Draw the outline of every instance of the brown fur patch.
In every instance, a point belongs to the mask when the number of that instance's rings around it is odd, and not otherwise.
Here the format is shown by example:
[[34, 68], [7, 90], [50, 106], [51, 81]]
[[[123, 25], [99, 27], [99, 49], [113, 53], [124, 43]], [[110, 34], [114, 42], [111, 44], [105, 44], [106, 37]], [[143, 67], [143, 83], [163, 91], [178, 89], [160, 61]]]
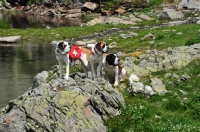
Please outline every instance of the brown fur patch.
[[103, 49], [103, 46], [106, 44], [103, 42], [99, 42], [100, 44], [101, 49]]
[[62, 42], [62, 47], [64, 50], [64, 42]]
[[118, 65], [118, 75], [120, 75], [122, 71], [122, 66], [120, 65]]
[[105, 52], [103, 55], [103, 58], [105, 58], [107, 54]]
[[60, 42], [58, 45], [58, 48], [62, 50], [64, 49], [64, 42]]
[[86, 58], [89, 63], [90, 60], [90, 56], [93, 54], [92, 51], [86, 48], [81, 48], [81, 53], [82, 53], [86, 54]]

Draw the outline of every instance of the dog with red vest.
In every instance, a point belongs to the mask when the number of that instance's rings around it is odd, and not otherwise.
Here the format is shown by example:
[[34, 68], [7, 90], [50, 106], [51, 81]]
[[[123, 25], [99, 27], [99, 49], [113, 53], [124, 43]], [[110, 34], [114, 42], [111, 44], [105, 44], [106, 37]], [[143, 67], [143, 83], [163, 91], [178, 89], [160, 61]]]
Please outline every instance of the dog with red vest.
[[81, 62], [84, 73], [85, 71], [86, 78], [88, 78], [88, 71], [90, 70], [92, 74], [92, 79], [97, 78], [95, 77], [101, 76], [102, 65], [103, 53], [105, 53], [108, 51], [108, 47], [105, 42], [99, 42], [95, 44], [91, 44], [94, 46], [88, 47], [92, 49], [90, 49], [82, 47], [74, 46], [69, 46], [71, 45], [67, 42], [63, 41], [58, 44], [55, 51], [56, 57], [57, 60], [59, 65], [60, 71], [60, 78], [61, 78], [63, 74], [62, 70], [62, 63], [65, 62], [66, 64], [66, 72], [65, 79], [68, 80], [69, 78], [69, 66], [70, 60], [75, 59], [79, 59]]

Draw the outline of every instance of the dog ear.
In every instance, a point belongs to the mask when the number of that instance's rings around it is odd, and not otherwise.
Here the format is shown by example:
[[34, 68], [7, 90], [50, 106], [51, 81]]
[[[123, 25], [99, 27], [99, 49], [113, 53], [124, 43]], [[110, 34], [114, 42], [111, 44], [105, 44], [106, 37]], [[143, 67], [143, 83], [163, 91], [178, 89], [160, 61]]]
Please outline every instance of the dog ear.
[[64, 42], [60, 42], [58, 45], [58, 48], [62, 50], [64, 50]]
[[103, 50], [101, 48], [101, 42], [98, 42], [95, 46], [99, 51]]
[[108, 54], [106, 57], [106, 62], [110, 65], [112, 65], [113, 61], [112, 63], [112, 54]]

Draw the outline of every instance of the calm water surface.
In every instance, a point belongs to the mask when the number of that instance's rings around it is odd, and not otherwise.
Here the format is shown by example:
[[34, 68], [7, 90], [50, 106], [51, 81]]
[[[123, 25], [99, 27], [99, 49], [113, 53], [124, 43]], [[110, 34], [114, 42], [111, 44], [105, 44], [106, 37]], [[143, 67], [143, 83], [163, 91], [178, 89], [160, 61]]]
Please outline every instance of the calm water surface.
[[56, 16], [54, 17], [46, 16], [42, 16], [30, 15], [17, 13], [13, 14], [7, 13], [1, 13], [0, 11], [0, 28], [23, 28], [21, 29], [28, 28], [41, 28], [52, 27], [75, 26], [79, 26], [81, 23], [81, 18], [65, 18]]
[[54, 52], [55, 48], [55, 45], [47, 44], [34, 44], [28, 43], [30, 44], [20, 44], [16, 46], [1, 46], [0, 44], [0, 101], [0, 108], [5, 107], [9, 101], [15, 99], [24, 93], [31, 87], [33, 83], [33, 79], [36, 75], [44, 70], [49, 71], [47, 70], [51, 70], [52, 66], [56, 64], [57, 63]]
[[[31, 87], [33, 83], [33, 79], [36, 75], [44, 70], [51, 70], [52, 66], [57, 63], [54, 52], [55, 48], [55, 45], [47, 44], [37, 44], [32, 42], [24, 44], [15, 44], [4, 46], [0, 42], [0, 101], [0, 108], [5, 107], [9, 101], [15, 99], [27, 91]], [[29, 15], [19, 14], [14, 14], [4, 13], [0, 12], [0, 28], [18, 28], [22, 29], [29, 28], [40, 28], [53, 27], [57, 27], [79, 26], [81, 23], [81, 18], [71, 18], [71, 19], [55, 17], [49, 17]]]

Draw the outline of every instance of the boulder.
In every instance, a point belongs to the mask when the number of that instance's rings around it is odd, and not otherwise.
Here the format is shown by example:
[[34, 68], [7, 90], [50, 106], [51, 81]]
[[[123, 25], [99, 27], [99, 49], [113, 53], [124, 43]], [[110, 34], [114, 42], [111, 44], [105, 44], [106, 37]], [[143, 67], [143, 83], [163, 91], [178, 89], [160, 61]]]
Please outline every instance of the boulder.
[[0, 37], [0, 44], [2, 42], [6, 43], [4, 42], [10, 43], [14, 43], [20, 41], [21, 37], [22, 36], [10, 36], [8, 37]]
[[85, 24], [88, 26], [92, 26], [99, 23], [103, 23], [102, 19], [96, 18], [93, 19]]
[[89, 11], [93, 10], [92, 11], [96, 9], [98, 7], [96, 3], [88, 2], [86, 2], [82, 7], [81, 9], [84, 11], [86, 11], [91, 10]]
[[154, 19], [144, 14], [140, 14], [138, 17], [145, 20], [150, 20], [148, 21], [154, 20]]
[[126, 10], [122, 8], [119, 8], [114, 11], [119, 14], [123, 14], [127, 11]]
[[160, 79], [156, 78], [151, 78], [151, 84], [155, 92], [155, 93], [160, 94], [165, 94], [167, 91], [165, 87], [165, 86]]
[[166, 9], [162, 10], [162, 12], [158, 15], [158, 19], [161, 20], [173, 20], [180, 19], [184, 17], [183, 13], [179, 11], [177, 11], [174, 9]]
[[195, 9], [200, 9], [200, 1], [198, 0], [182, 0], [178, 5], [178, 9], [183, 9], [184, 8], [192, 10]]
[[106, 10], [102, 9], [101, 12], [102, 15], [105, 16], [112, 16], [112, 12], [110, 10]]

